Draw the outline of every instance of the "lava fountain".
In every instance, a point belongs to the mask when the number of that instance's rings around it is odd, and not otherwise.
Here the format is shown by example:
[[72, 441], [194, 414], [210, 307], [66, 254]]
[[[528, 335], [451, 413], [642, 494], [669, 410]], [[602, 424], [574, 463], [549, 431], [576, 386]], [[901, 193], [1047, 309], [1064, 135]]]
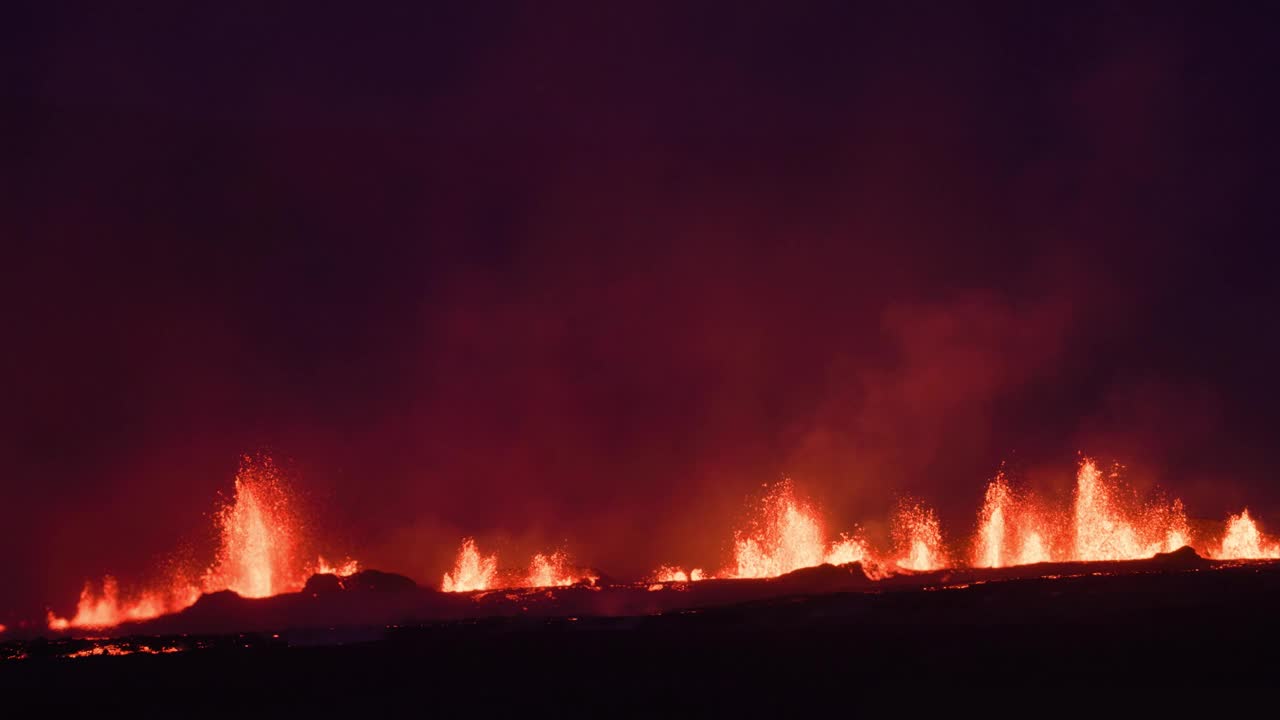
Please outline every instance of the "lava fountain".
[[1085, 458], [1081, 463], [1077, 476], [1074, 513], [1075, 528], [1074, 547], [1075, 553], [1074, 560], [1083, 561], [1129, 560], [1150, 557], [1159, 552], [1175, 550], [1191, 540], [1187, 521], [1181, 502], [1177, 500], [1170, 508], [1156, 508], [1148, 512], [1136, 524], [1126, 516], [1113, 495], [1113, 489], [1092, 460]]
[[916, 571], [927, 571], [939, 569], [946, 565], [946, 557], [944, 552], [939, 520], [935, 512], [921, 504], [903, 501], [893, 521], [893, 535], [898, 555], [897, 565], [901, 568]]
[[206, 574], [203, 585], [205, 592], [229, 589], [244, 597], [259, 598], [300, 589], [305, 582], [305, 571], [301, 570], [296, 559], [299, 523], [294, 515], [278, 469], [268, 457], [256, 463], [246, 457], [235, 480], [235, 498], [218, 513], [217, 521], [221, 531], [221, 543], [214, 566]]
[[1245, 508], [1239, 515], [1232, 515], [1228, 519], [1224, 536], [1220, 547], [1215, 557], [1219, 559], [1280, 559], [1280, 542], [1270, 541], [1263, 535]]
[[358, 561], [350, 559], [338, 564], [331, 564], [322, 556], [318, 556], [317, 562], [309, 574], [330, 574], [340, 577], [348, 577], [357, 573], [360, 571], [360, 565]]
[[442, 582], [442, 590], [446, 592], [465, 592], [490, 589], [495, 586], [497, 567], [497, 555], [483, 556], [480, 552], [473, 538], [465, 538], [458, 552], [453, 571], [444, 575]]
[[113, 576], [105, 576], [102, 582], [100, 592], [96, 592], [90, 583], [86, 583], [80, 594], [75, 615], [70, 618], [57, 617], [52, 611], [47, 614], [47, 626], [53, 630], [65, 630], [71, 628], [97, 628], [114, 626], [124, 622], [148, 620], [167, 613], [177, 612], [193, 604], [199, 597], [199, 590], [192, 584], [175, 578], [170, 588], [163, 590], [148, 590], [134, 598], [122, 598], [118, 583]]
[[701, 569], [695, 568], [687, 572], [681, 568], [673, 566], [661, 566], [654, 574], [653, 581], [658, 583], [681, 582], [696, 582], [705, 579], [705, 572]]
[[568, 586], [578, 582], [580, 575], [571, 568], [566, 554], [561, 551], [548, 554], [536, 553], [530, 563], [529, 570], [523, 581], [523, 587], [547, 587]]
[[530, 588], [570, 586], [583, 581], [595, 582], [596, 576], [573, 567], [567, 554], [562, 551], [534, 554], [524, 574], [499, 571], [497, 554], [483, 555], [473, 538], [465, 538], [460, 546], [452, 571], [444, 575], [441, 587], [444, 592], [466, 592], [508, 588]]
[[791, 483], [787, 481], [775, 487], [764, 499], [759, 516], [746, 528], [736, 533], [734, 549], [734, 566], [721, 574], [725, 578], [759, 578], [774, 577], [802, 568], [825, 564], [843, 564], [867, 560], [869, 556], [865, 543], [860, 539], [845, 535], [831, 545], [827, 546], [820, 517], [812, 507], [796, 498]]
[[1042, 511], [1026, 492], [1015, 494], [1004, 473], [1000, 472], [987, 486], [979, 519], [977, 532], [973, 545], [972, 566], [977, 567], [999, 567], [1039, 563], [1051, 560], [1049, 533], [1051, 526], [1047, 521], [1051, 515]]
[[981, 514], [974, 561], [975, 567], [1001, 567], [1008, 562], [1005, 552], [1006, 537], [1008, 533], [1008, 515], [1012, 509], [1012, 495], [1002, 472], [988, 485]]
[[[193, 604], [203, 592], [215, 592], [229, 589], [245, 597], [258, 598], [301, 589], [312, 569], [302, 565], [296, 557], [301, 525], [294, 513], [290, 497], [280, 472], [269, 457], [257, 460], [245, 456], [235, 479], [233, 498], [216, 513], [216, 526], [219, 533], [219, 546], [214, 561], [197, 584], [181, 573], [174, 573], [166, 583], [133, 596], [125, 596], [112, 576], [105, 577], [98, 592], [87, 582], [81, 593], [74, 617], [62, 618], [49, 611], [46, 622], [52, 630], [111, 627], [124, 622], [145, 620], [180, 611]], [[346, 575], [354, 574], [359, 568], [357, 561], [349, 560], [335, 567], [319, 557], [314, 571]]]

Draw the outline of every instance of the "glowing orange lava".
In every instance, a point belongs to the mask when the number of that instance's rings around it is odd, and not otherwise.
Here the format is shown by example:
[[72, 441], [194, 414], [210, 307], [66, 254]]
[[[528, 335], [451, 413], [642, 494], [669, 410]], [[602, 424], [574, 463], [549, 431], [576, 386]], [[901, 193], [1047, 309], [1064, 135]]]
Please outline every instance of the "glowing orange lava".
[[[87, 582], [81, 593], [75, 615], [64, 619], [49, 611], [46, 619], [51, 630], [112, 627], [124, 622], [145, 620], [184, 609], [194, 603], [202, 592], [213, 592], [229, 589], [245, 597], [262, 597], [300, 590], [312, 571], [295, 559], [300, 525], [293, 513], [289, 497], [279, 471], [269, 457], [257, 461], [245, 456], [235, 480], [233, 499], [218, 512], [216, 518], [220, 540], [215, 561], [197, 584], [176, 573], [163, 588], [146, 590], [132, 597], [123, 597], [115, 578], [105, 577], [99, 593]], [[356, 573], [360, 566], [353, 559], [335, 567], [318, 558], [316, 571], [347, 575]]]
[[181, 649], [175, 646], [164, 646], [157, 650], [147, 646], [121, 643], [108, 643], [69, 653], [64, 657], [69, 658], [79, 658], [101, 656], [120, 656], [134, 654], [168, 654], [181, 652]]
[[305, 572], [301, 572], [295, 557], [298, 523], [294, 516], [278, 470], [269, 458], [256, 462], [246, 456], [235, 481], [235, 499], [218, 513], [218, 520], [221, 530], [221, 543], [216, 562], [204, 577], [204, 590], [208, 592], [229, 589], [244, 597], [259, 598], [299, 590], [306, 581]]
[[1050, 543], [1047, 537], [1051, 525], [1045, 521], [1051, 516], [1039, 508], [1028, 494], [1015, 494], [1002, 470], [988, 485], [979, 517], [978, 529], [974, 542], [972, 565], [976, 567], [1003, 567], [1013, 565], [1047, 562], [1051, 560]]
[[916, 571], [927, 571], [939, 569], [946, 565], [946, 558], [943, 546], [939, 520], [933, 511], [917, 503], [902, 503], [894, 520], [893, 534], [897, 547], [898, 559], [897, 564], [900, 568]]
[[348, 577], [357, 573], [360, 569], [359, 562], [349, 559], [341, 564], [333, 565], [327, 562], [323, 556], [319, 556], [313, 570], [310, 574], [331, 574], [340, 577]]
[[775, 577], [801, 568], [817, 566], [824, 563], [841, 564], [866, 560], [869, 556], [865, 543], [857, 538], [843, 536], [831, 545], [827, 546], [820, 517], [814, 509], [796, 498], [790, 481], [777, 485], [764, 499], [759, 516], [745, 529], [737, 533], [734, 549], [734, 566], [723, 573], [724, 578], [758, 578]]
[[1190, 538], [1186, 517], [1180, 501], [1176, 501], [1171, 508], [1149, 511], [1138, 524], [1129, 519], [1113, 497], [1112, 488], [1092, 460], [1086, 458], [1081, 463], [1077, 476], [1074, 515], [1075, 524], [1074, 559], [1081, 561], [1116, 560], [1130, 560], [1150, 557], [1159, 552], [1173, 550], [1187, 543]]
[[1032, 530], [1027, 532], [1022, 541], [1017, 557], [1016, 564], [1026, 565], [1051, 561], [1051, 556], [1043, 536], [1039, 531]]
[[1214, 557], [1220, 559], [1280, 559], [1280, 542], [1270, 541], [1263, 535], [1245, 508], [1239, 515], [1233, 515], [1228, 518], [1222, 543]]
[[446, 592], [465, 592], [490, 589], [494, 587], [497, 570], [497, 555], [482, 556], [473, 538], [465, 538], [462, 543], [457, 556], [453, 572], [445, 574], [442, 581], [442, 590]]
[[531, 561], [528, 572], [523, 581], [523, 587], [553, 587], [574, 585], [582, 576], [570, 567], [567, 555], [561, 550], [548, 555], [540, 554], [535, 554]]
[[[236, 476], [233, 495], [216, 514], [219, 543], [214, 561], [201, 573], [173, 573], [171, 579], [135, 593], [123, 593], [114, 577], [106, 576], [98, 587], [86, 582], [72, 617], [46, 616], [49, 629], [104, 628], [176, 612], [192, 605], [202, 592], [233, 591], [247, 598], [261, 598], [301, 589], [310, 574], [354, 575], [361, 565], [349, 558], [335, 564], [307, 552], [314, 562], [303, 561], [302, 529], [282, 475], [270, 459], [245, 458]], [[971, 566], [993, 568], [1049, 562], [1134, 560], [1176, 550], [1194, 540], [1181, 500], [1140, 503], [1120, 482], [1118, 471], [1104, 474], [1092, 459], [1081, 458], [1072, 500], [1046, 504], [1022, 488], [1015, 489], [1001, 471], [987, 486], [971, 547], [962, 550]], [[771, 578], [814, 565], [859, 563], [872, 580], [903, 571], [927, 572], [947, 568], [950, 559], [936, 512], [918, 502], [902, 502], [892, 520], [892, 552], [874, 553], [862, 535], [842, 534], [830, 540], [818, 509], [797, 495], [788, 480], [767, 491], [749, 522], [734, 534], [732, 563], [717, 578]], [[499, 571], [498, 554], [482, 554], [474, 538], [464, 538], [451, 571], [444, 574], [441, 585], [445, 592], [487, 591], [502, 588], [556, 588], [597, 578], [573, 566], [564, 550], [535, 554], [528, 564]], [[1246, 510], [1229, 517], [1219, 546], [1209, 552], [1217, 559], [1280, 559], [1280, 540], [1264, 535]], [[696, 582], [709, 577], [702, 569], [663, 565], [653, 575], [650, 590], [662, 590], [662, 584]]]
[[500, 589], [556, 587], [568, 586], [585, 581], [594, 584], [598, 578], [592, 574], [573, 567], [567, 554], [562, 551], [535, 554], [524, 574], [499, 571], [497, 554], [482, 555], [473, 538], [465, 538], [457, 554], [453, 571], [444, 575], [441, 589], [446, 592], [464, 592]]
[[695, 568], [687, 572], [679, 567], [671, 566], [662, 566], [654, 573], [653, 580], [658, 583], [681, 582], [696, 582], [705, 579], [705, 572], [701, 569]]
[[1012, 511], [1012, 496], [1002, 473], [988, 485], [981, 514], [974, 561], [975, 567], [1002, 567], [1010, 561], [1005, 552], [1006, 537], [1008, 533], [1008, 520], [1006, 516]]
[[146, 592], [137, 597], [125, 600], [121, 598], [117, 581], [109, 575], [103, 579], [101, 592], [96, 594], [91, 584], [86, 583], [79, 598], [76, 614], [70, 618], [60, 618], [50, 611], [47, 616], [48, 627], [53, 630], [65, 630], [71, 628], [98, 628], [114, 626], [124, 622], [147, 620], [168, 613], [180, 611], [194, 603], [200, 593], [194, 586], [177, 581], [170, 590], [163, 592]]

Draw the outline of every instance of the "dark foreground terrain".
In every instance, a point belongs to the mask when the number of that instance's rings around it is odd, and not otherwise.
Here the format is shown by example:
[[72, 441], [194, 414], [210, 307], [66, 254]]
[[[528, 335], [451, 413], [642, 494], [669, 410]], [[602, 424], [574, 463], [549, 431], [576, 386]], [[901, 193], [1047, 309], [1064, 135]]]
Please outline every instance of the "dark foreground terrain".
[[[556, 708], [604, 714], [648, 708], [760, 709], [795, 701], [901, 688], [928, 696], [945, 687], [995, 688], [1017, 683], [1092, 688], [1115, 685], [1271, 684], [1280, 679], [1280, 566], [1274, 563], [1209, 564], [1193, 562], [1179, 566], [1144, 565], [1137, 573], [1082, 573], [1052, 577], [999, 579], [854, 592], [801, 593], [642, 616], [510, 616], [404, 626], [344, 627], [239, 635], [141, 635], [105, 641], [35, 639], [6, 645], [9, 659], [0, 662], [0, 693], [9, 697], [41, 697], [46, 702], [92, 699], [96, 703], [143, 704], [176, 691], [189, 700], [215, 701], [251, 696], [296, 707], [354, 700], [371, 707], [388, 703], [453, 712], [508, 706], [513, 709]], [[110, 647], [118, 651], [170, 648], [168, 653], [77, 657]]]

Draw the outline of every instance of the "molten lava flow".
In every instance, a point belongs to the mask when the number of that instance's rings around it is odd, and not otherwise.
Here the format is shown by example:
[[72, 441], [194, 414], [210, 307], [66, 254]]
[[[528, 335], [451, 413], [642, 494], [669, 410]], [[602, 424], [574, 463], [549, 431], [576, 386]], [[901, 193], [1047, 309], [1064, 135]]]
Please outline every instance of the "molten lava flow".
[[901, 568], [917, 571], [926, 571], [938, 569], [945, 566], [946, 562], [938, 518], [934, 512], [920, 504], [903, 503], [894, 521], [893, 534], [898, 548], [899, 558], [896, 563]]
[[181, 652], [181, 648], [171, 645], [162, 647], [158, 649], [143, 645], [120, 643], [107, 643], [69, 653], [64, 656], [69, 659], [99, 656], [118, 656], [134, 654], [168, 654]]
[[465, 592], [490, 589], [494, 587], [497, 568], [497, 555], [482, 556], [473, 538], [465, 538], [462, 543], [457, 556], [453, 572], [443, 575], [442, 590], [446, 592]]
[[300, 589], [306, 580], [295, 561], [296, 531], [298, 524], [292, 513], [280, 474], [269, 457], [256, 463], [246, 457], [236, 478], [234, 500], [220, 511], [217, 519], [221, 529], [221, 544], [215, 565], [205, 576], [205, 592], [229, 589], [244, 597], [259, 598]]
[[167, 613], [176, 612], [192, 605], [199, 596], [199, 592], [194, 586], [178, 582], [168, 592], [148, 592], [129, 600], [121, 600], [117, 581], [111, 575], [103, 579], [101, 594], [95, 593], [91, 585], [86, 583], [81, 593], [75, 615], [69, 619], [59, 617], [49, 611], [47, 618], [49, 628], [53, 630], [65, 630], [71, 628], [98, 628], [115, 626], [125, 622], [147, 620]]
[[357, 573], [360, 569], [358, 562], [350, 559], [336, 566], [328, 563], [323, 556], [319, 556], [313, 571], [309, 574], [331, 574], [340, 577], [348, 577]]
[[1012, 497], [1003, 474], [999, 474], [987, 487], [983, 508], [981, 514], [974, 563], [975, 567], [1001, 567], [1009, 562], [1005, 554], [1007, 527], [1006, 515], [1012, 511]]
[[1245, 508], [1239, 515], [1233, 515], [1228, 518], [1222, 544], [1215, 556], [1219, 559], [1280, 559], [1280, 542], [1269, 542], [1261, 532]]
[[672, 566], [662, 566], [654, 574], [654, 581], [659, 583], [678, 582], [695, 582], [703, 580], [706, 577], [702, 569], [695, 568], [687, 572], [680, 568]]
[[748, 529], [737, 532], [734, 551], [736, 565], [722, 574], [727, 578], [758, 578], [775, 577], [801, 568], [817, 566], [824, 563], [839, 564], [864, 560], [867, 556], [866, 546], [860, 540], [844, 536], [830, 547], [826, 546], [821, 521], [815, 510], [795, 498], [791, 482], [784, 482], [767, 495], [762, 504], [760, 515]]

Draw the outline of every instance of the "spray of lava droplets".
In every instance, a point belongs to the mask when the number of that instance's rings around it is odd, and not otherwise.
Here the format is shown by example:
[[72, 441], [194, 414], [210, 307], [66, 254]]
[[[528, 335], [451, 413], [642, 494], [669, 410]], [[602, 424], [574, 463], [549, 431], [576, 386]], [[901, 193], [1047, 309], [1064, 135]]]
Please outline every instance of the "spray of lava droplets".
[[1245, 509], [1238, 515], [1232, 515], [1228, 519], [1222, 543], [1215, 556], [1219, 559], [1280, 559], [1280, 542], [1268, 541]]
[[981, 514], [975, 553], [974, 565], [978, 567], [1001, 567], [1007, 563], [1004, 548], [1008, 531], [1008, 516], [1012, 503], [1012, 497], [1002, 472], [988, 485]]
[[1047, 514], [1036, 510], [1027, 497], [1016, 497], [1002, 471], [988, 484], [979, 518], [978, 530], [974, 543], [973, 567], [999, 567], [1047, 562], [1051, 559], [1044, 520]]
[[482, 556], [473, 538], [467, 538], [463, 540], [456, 559], [453, 571], [444, 575], [442, 582], [442, 590], [446, 592], [465, 592], [490, 589], [495, 583], [497, 568], [497, 555]]
[[349, 559], [338, 565], [331, 565], [323, 556], [319, 556], [313, 570], [309, 574], [331, 574], [340, 577], [348, 577], [359, 572], [360, 568], [358, 561]]
[[262, 597], [299, 590], [312, 572], [329, 572], [342, 576], [354, 574], [359, 568], [359, 563], [351, 559], [333, 567], [321, 557], [312, 568], [304, 567], [295, 559], [300, 525], [293, 512], [289, 496], [279, 471], [269, 457], [258, 461], [245, 456], [235, 480], [234, 497], [215, 515], [220, 541], [215, 561], [198, 584], [177, 573], [164, 588], [147, 590], [134, 597], [123, 597], [116, 579], [105, 577], [98, 592], [88, 582], [82, 590], [74, 617], [62, 618], [49, 611], [47, 621], [51, 630], [112, 627], [124, 622], [145, 620], [182, 610], [194, 603], [202, 592], [214, 592], [229, 589], [245, 597]]
[[687, 572], [681, 568], [673, 566], [661, 566], [654, 574], [653, 581], [660, 583], [685, 582], [696, 582], [705, 579], [705, 574], [703, 570], [699, 568], [695, 568]]
[[524, 587], [556, 587], [572, 585], [578, 581], [579, 577], [570, 566], [567, 555], [562, 550], [549, 554], [535, 554], [530, 563], [529, 570], [523, 581]]
[[1145, 522], [1136, 525], [1125, 516], [1113, 497], [1112, 488], [1092, 460], [1084, 458], [1078, 471], [1074, 513], [1075, 525], [1074, 560], [1083, 561], [1114, 560], [1129, 560], [1150, 557], [1159, 552], [1175, 550], [1189, 541], [1188, 524], [1180, 502], [1175, 502], [1172, 508], [1149, 511], [1144, 518]]
[[64, 630], [75, 627], [109, 627], [125, 622], [146, 620], [168, 613], [180, 611], [194, 603], [200, 594], [196, 586], [176, 580], [171, 588], [166, 591], [149, 590], [134, 598], [122, 599], [115, 577], [107, 576], [102, 580], [101, 592], [96, 592], [90, 583], [86, 583], [80, 594], [75, 615], [69, 619], [58, 617], [50, 612], [47, 619], [49, 628], [53, 630]]
[[256, 463], [246, 458], [235, 480], [235, 499], [220, 511], [218, 518], [222, 541], [215, 564], [206, 575], [203, 586], [206, 592], [229, 589], [244, 597], [259, 598], [297, 590], [305, 583], [305, 573], [300, 571], [295, 558], [298, 522], [294, 516], [278, 470], [269, 458]]
[[898, 557], [897, 564], [900, 568], [916, 571], [927, 571], [939, 569], [946, 565], [946, 558], [943, 546], [939, 520], [933, 510], [926, 507], [919, 503], [904, 502], [900, 506], [893, 524], [893, 534], [897, 548]]
[[499, 574], [497, 554], [483, 555], [473, 538], [465, 538], [460, 546], [452, 572], [446, 573], [442, 580], [442, 591], [447, 592], [468, 592], [507, 588], [528, 587], [532, 588], [569, 586], [582, 581], [595, 582], [596, 576], [573, 569], [567, 554], [562, 551], [535, 554], [530, 562], [526, 573], [522, 575]]
[[866, 544], [859, 539], [846, 535], [827, 546], [820, 516], [811, 506], [798, 500], [789, 481], [783, 481], [764, 498], [759, 516], [746, 528], [737, 532], [734, 548], [734, 566], [724, 572], [721, 576], [733, 578], [761, 578], [774, 577], [799, 569], [828, 563], [836, 565], [869, 560]]

